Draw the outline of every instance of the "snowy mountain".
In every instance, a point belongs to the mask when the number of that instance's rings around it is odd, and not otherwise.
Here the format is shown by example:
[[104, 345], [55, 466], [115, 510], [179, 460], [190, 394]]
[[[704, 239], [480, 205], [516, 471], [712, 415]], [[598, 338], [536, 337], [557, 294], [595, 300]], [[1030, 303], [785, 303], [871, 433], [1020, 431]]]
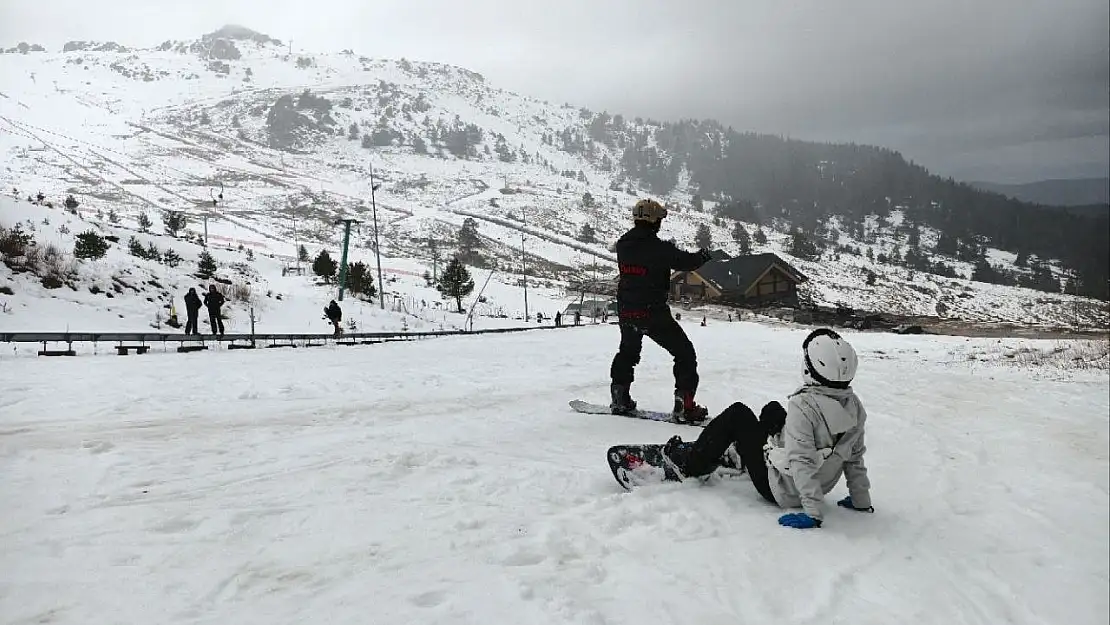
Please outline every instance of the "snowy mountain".
[[[700, 197], [706, 182], [693, 182], [694, 163], [662, 158], [666, 125], [541, 101], [495, 88], [474, 72], [441, 64], [367, 58], [348, 51], [334, 55], [293, 52], [278, 39], [232, 26], [191, 41], [168, 41], [153, 49], [131, 49], [114, 42], [69, 42], [64, 51], [0, 54], [0, 151], [6, 159], [0, 182], [22, 200], [41, 192], [57, 206], [68, 193], [79, 199], [78, 217], [100, 229], [138, 231], [140, 219], [160, 224], [163, 212], [182, 211], [189, 219], [183, 235], [252, 249], [276, 270], [293, 262], [299, 244], [337, 256], [342, 233], [335, 220], [353, 216], [352, 259], [372, 260], [377, 238], [388, 279], [420, 275], [456, 252], [475, 270], [493, 269], [493, 289], [502, 289], [497, 310], [511, 317], [523, 314], [522, 269], [547, 300], [542, 312], [551, 314], [577, 295], [569, 285], [589, 276], [610, 277], [614, 265], [608, 247], [628, 225], [627, 208], [637, 197], [654, 192], [674, 208], [663, 233], [692, 248], [698, 227], [708, 228], [714, 246], [736, 254], [729, 196]], [[766, 214], [739, 222], [751, 233], [763, 231], [767, 243], [752, 244], [752, 252], [775, 251], [811, 278], [801, 293], [810, 303], [893, 313], [1043, 324], [1106, 325], [1107, 307], [1092, 299], [968, 280], [980, 266], [1023, 282], [1067, 286], [1068, 275], [1058, 260], [1001, 251], [981, 237], [948, 250], [939, 244], [944, 233], [921, 222], [906, 223], [912, 211], [891, 200], [888, 207], [855, 221], [833, 215], [806, 234], [819, 242], [818, 255], [792, 256], [795, 224], [787, 214]], [[5, 206], [0, 226], [30, 217]], [[477, 229], [474, 237], [458, 237], [467, 219]], [[908, 240], [921, 241], [909, 263]], [[20, 304], [33, 312], [41, 297]], [[397, 295], [419, 299], [408, 288]]]

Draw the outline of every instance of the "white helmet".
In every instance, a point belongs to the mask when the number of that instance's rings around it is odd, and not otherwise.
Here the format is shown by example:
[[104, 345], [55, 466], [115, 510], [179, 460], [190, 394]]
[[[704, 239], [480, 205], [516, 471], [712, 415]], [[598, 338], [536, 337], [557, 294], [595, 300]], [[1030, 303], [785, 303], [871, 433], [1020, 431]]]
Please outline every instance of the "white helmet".
[[843, 389], [848, 388], [856, 373], [858, 362], [856, 352], [848, 342], [831, 329], [823, 328], [815, 330], [808, 335], [803, 343], [804, 365], [804, 377], [824, 386]]

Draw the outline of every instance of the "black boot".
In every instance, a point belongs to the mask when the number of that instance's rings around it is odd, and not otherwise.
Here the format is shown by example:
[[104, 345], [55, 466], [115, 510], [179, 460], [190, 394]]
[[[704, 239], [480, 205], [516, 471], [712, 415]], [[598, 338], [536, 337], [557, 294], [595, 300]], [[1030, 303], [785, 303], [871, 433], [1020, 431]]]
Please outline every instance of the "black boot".
[[689, 424], [701, 424], [708, 416], [708, 410], [704, 407], [697, 405], [694, 400], [694, 393], [687, 391], [680, 391], [676, 390], [673, 413], [676, 421]]
[[687, 475], [687, 465], [689, 457], [693, 449], [694, 442], [683, 442], [680, 436], [676, 435], [670, 438], [663, 446], [662, 453], [666, 461], [665, 472], [667, 480], [682, 481]]
[[636, 408], [636, 403], [630, 396], [630, 385], [612, 383], [610, 388], [611, 392], [611, 402], [610, 406], [612, 414], [617, 415], [625, 415], [633, 412]]

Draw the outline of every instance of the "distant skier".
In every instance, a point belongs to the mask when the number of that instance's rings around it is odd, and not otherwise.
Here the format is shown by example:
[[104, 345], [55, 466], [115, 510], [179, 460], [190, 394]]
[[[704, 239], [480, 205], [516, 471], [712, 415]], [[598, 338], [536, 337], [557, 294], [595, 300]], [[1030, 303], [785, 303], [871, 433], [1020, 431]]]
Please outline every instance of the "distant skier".
[[695, 270], [712, 258], [706, 249], [691, 253], [680, 250], [673, 243], [660, 240], [657, 236], [667, 209], [654, 200], [646, 199], [637, 202], [633, 209], [634, 226], [615, 243], [620, 275], [617, 290], [617, 306], [621, 339], [619, 349], [611, 364], [611, 409], [614, 414], [625, 414], [637, 408], [630, 395], [630, 386], [634, 379], [634, 368], [639, 362], [645, 334], [673, 356], [675, 385], [674, 415], [678, 420], [694, 423], [703, 421], [709, 413], [705, 408], [696, 404], [694, 398], [699, 382], [695, 349], [686, 334], [673, 316], [667, 303], [671, 270]]
[[202, 305], [201, 299], [194, 288], [190, 288], [184, 299], [186, 306], [187, 320], [184, 332], [188, 335], [194, 335], [199, 334], [198, 325], [198, 321], [199, 311]]
[[225, 332], [224, 324], [221, 315], [221, 308], [226, 300], [224, 296], [216, 290], [214, 283], [205, 295], [203, 300], [205, 305], [208, 309], [211, 328], [211, 334], [216, 335], [223, 336]]
[[324, 310], [326, 318], [333, 324], [334, 331], [334, 335], [337, 336], [341, 334], [342, 330], [339, 325], [342, 319], [342, 312], [340, 307], [334, 299], [330, 301], [330, 303]]
[[789, 396], [787, 410], [777, 402], [769, 402], [762, 410], [759, 419], [744, 403], [735, 403], [707, 424], [696, 441], [684, 443], [678, 435], [673, 437], [664, 445], [663, 454], [675, 464], [682, 476], [704, 476], [716, 469], [730, 444], [734, 446], [756, 489], [765, 500], [785, 508], [801, 507], [804, 511], [782, 515], [779, 520], [780, 525], [802, 529], [821, 527], [823, 518], [823, 497], [837, 485], [842, 475], [846, 478], [849, 495], [837, 502], [839, 506], [859, 512], [873, 512], [868, 474], [864, 461], [866, 411], [850, 386], [857, 369], [857, 356], [851, 345], [833, 330], [817, 328], [803, 340], [803, 386]]

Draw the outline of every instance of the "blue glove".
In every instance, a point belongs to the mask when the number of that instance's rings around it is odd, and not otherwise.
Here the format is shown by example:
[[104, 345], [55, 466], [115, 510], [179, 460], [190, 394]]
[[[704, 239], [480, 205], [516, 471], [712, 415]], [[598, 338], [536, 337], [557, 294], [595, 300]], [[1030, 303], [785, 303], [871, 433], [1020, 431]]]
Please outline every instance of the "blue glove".
[[874, 508], [870, 506], [866, 508], [859, 508], [854, 506], [850, 495], [837, 502], [838, 506], [842, 507], [859, 512], [865, 512], [872, 513], [874, 512]]
[[791, 513], [781, 516], [778, 521], [781, 526], [799, 529], [821, 528], [822, 520], [814, 518], [803, 512], [804, 513]]

